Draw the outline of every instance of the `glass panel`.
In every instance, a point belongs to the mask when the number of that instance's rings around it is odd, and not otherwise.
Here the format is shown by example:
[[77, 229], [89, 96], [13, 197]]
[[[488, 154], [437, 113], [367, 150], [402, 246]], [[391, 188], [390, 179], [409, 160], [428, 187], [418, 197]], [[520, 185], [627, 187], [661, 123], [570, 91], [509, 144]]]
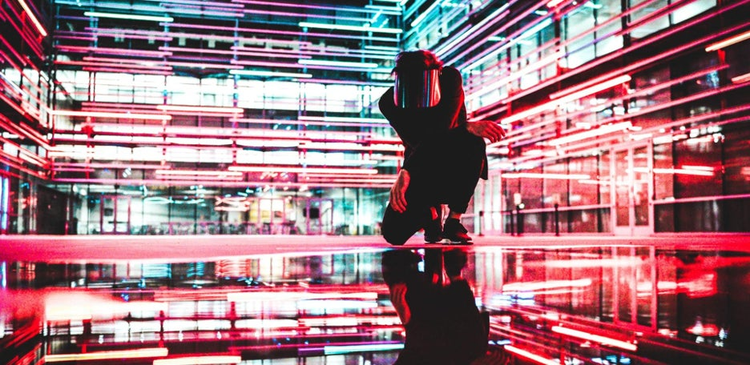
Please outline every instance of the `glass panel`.
[[619, 264], [617, 266], [617, 290], [615, 299], [618, 304], [618, 320], [623, 322], [632, 323], [633, 298], [635, 293], [636, 278], [635, 277], [635, 259], [631, 253], [632, 248], [617, 248], [616, 260]]
[[628, 151], [615, 151], [615, 188], [616, 226], [629, 226], [630, 220], [629, 210], [630, 186], [630, 178], [628, 173], [629, 169], [628, 162]]
[[712, 7], [716, 6], [717, 2], [716, 0], [701, 0], [688, 3], [679, 8], [672, 14], [672, 19], [674, 25], [688, 19], [709, 9]]
[[[630, 32], [633, 39], [637, 39], [645, 37], [669, 26], [669, 18], [667, 14], [654, 20], [646, 20], [643, 24], [638, 26]], [[665, 7], [668, 6], [668, 0], [660, 0], [652, 2], [648, 5], [633, 12], [630, 17], [630, 24], [635, 23], [639, 20], [650, 15], [656, 11]], [[630, 0], [630, 9], [641, 3], [645, 2], [647, 0]]]
[[654, 287], [655, 283], [652, 272], [654, 264], [650, 257], [650, 251], [654, 247], [648, 248], [641, 247], [636, 249], [636, 257], [635, 262], [638, 263], [636, 275], [637, 283], [636, 289], [637, 291], [636, 299], [637, 311], [637, 324], [645, 326], [651, 326], [652, 322], [651, 313]]
[[633, 200], [635, 216], [635, 226], [645, 226], [649, 225], [649, 215], [648, 211], [649, 205], [649, 184], [650, 174], [648, 168], [648, 147], [640, 147], [633, 150]]

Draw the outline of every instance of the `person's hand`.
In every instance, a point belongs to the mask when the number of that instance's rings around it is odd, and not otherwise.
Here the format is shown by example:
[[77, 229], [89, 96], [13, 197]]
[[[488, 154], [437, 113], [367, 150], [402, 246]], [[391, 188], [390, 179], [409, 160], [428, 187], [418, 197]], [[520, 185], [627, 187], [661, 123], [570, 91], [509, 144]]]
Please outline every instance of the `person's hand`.
[[405, 298], [407, 290], [406, 284], [402, 283], [399, 283], [392, 286], [390, 295], [392, 304], [396, 310], [398, 315], [401, 320], [402, 324], [405, 325], [410, 321], [411, 313]]
[[504, 129], [499, 125], [495, 122], [491, 121], [484, 120], [480, 121], [468, 122], [466, 125], [466, 129], [471, 133], [477, 136], [488, 139], [492, 143], [497, 142], [501, 140], [505, 137], [506, 133]]
[[391, 208], [395, 211], [399, 213], [403, 213], [406, 209], [407, 202], [406, 201], [405, 194], [410, 182], [410, 175], [408, 171], [404, 169], [401, 169], [396, 180], [393, 185], [390, 192], [390, 202]]

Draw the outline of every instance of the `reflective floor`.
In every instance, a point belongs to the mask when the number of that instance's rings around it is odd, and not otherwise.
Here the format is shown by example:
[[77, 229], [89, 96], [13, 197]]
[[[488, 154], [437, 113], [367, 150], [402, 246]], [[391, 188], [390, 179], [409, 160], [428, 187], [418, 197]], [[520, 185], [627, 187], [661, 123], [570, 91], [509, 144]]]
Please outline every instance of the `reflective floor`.
[[517, 248], [486, 244], [464, 248], [418, 245], [393, 248], [380, 245], [320, 251], [261, 253], [201, 261], [150, 259], [83, 261], [39, 260], [0, 261], [0, 363], [255, 364], [393, 364], [402, 353], [449, 354], [469, 351], [462, 324], [449, 321], [459, 317], [457, 284], [466, 282], [470, 290], [462, 308], [479, 312], [487, 346], [473, 364], [750, 364], [750, 253], [743, 250], [723, 251], [679, 248], [662, 245], [548, 246]]

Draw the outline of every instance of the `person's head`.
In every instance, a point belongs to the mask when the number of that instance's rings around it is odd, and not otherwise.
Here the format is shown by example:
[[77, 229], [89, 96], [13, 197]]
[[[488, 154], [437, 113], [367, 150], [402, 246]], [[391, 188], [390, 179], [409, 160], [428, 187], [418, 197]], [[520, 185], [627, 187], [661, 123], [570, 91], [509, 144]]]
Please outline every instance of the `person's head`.
[[417, 50], [415, 51], [405, 51], [398, 54], [395, 60], [395, 66], [392, 72], [395, 74], [394, 97], [394, 103], [401, 108], [421, 108], [432, 107], [438, 104], [441, 98], [440, 86], [439, 79], [443, 64], [435, 54], [426, 50]]
[[434, 69], [441, 70], [443, 65], [442, 61], [433, 53], [427, 50], [417, 50], [413, 51], [405, 51], [401, 52], [396, 56], [395, 65], [393, 72], [397, 74], [397, 75], [405, 72], [410, 73]]

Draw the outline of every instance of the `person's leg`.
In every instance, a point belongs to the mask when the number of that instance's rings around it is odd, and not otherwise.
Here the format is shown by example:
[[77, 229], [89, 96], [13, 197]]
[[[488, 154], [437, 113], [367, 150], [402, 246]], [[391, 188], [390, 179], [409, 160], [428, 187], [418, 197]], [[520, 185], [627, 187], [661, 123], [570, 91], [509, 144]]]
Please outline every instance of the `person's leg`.
[[429, 207], [423, 205], [418, 207], [416, 202], [410, 202], [407, 196], [407, 208], [403, 213], [399, 213], [393, 210], [389, 203], [387, 207], [383, 219], [381, 230], [383, 236], [387, 242], [393, 245], [403, 245], [410, 237], [424, 226], [426, 218], [429, 213]]
[[[425, 168], [425, 166], [421, 166], [410, 171], [411, 180], [405, 194], [406, 204], [406, 209], [403, 213], [399, 213], [392, 209], [390, 202], [386, 208], [382, 224], [382, 233], [386, 241], [394, 245], [402, 245], [415, 233], [421, 229], [425, 228], [430, 229], [437, 218], [433, 213], [435, 190], [432, 186], [434, 177], [432, 170]], [[438, 234], [441, 234], [441, 227], [437, 227]]]
[[482, 171], [485, 167], [486, 146], [483, 139], [468, 132], [460, 130], [453, 134], [452, 148], [456, 152], [446, 157], [445, 165], [450, 171], [448, 176], [445, 195], [450, 211], [445, 223], [443, 236], [454, 242], [467, 243], [471, 240], [467, 231], [460, 222], [461, 215], [466, 212], [469, 203], [473, 195]]

